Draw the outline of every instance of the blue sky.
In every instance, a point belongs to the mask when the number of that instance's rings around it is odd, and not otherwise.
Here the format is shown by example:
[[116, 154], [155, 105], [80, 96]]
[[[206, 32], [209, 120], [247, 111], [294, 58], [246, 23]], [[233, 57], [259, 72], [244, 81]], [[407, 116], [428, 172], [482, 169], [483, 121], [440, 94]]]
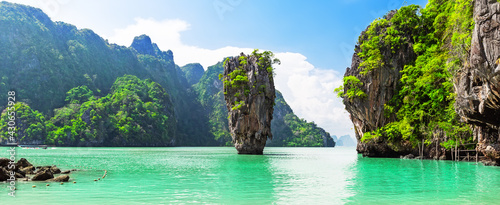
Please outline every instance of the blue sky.
[[174, 60], [181, 66], [187, 63], [199, 62], [205, 67], [212, 65], [226, 56], [236, 55], [243, 51], [247, 52], [254, 48], [271, 50], [281, 59], [282, 65], [277, 68], [276, 87], [283, 92], [284, 97], [298, 116], [309, 121], [314, 121], [333, 135], [353, 134], [352, 125], [340, 101], [333, 93], [333, 89], [341, 84], [341, 79], [346, 68], [350, 66], [351, 57], [359, 34], [375, 19], [382, 16], [390, 10], [399, 8], [405, 4], [417, 4], [425, 7], [427, 0], [347, 0], [313, 1], [267, 0], [151, 0], [136, 1], [110, 0], [105, 1], [89, 0], [8, 0], [17, 3], [26, 4], [43, 9], [53, 20], [62, 21], [75, 25], [79, 28], [89, 28], [111, 42], [129, 46], [134, 36], [142, 34], [150, 35], [163, 51], [170, 49], [174, 52]]
[[359, 34], [363, 30], [376, 18], [380, 17], [392, 9], [396, 9], [405, 4], [416, 4], [425, 6], [427, 0], [335, 0], [325, 1], [253, 0], [148, 0], [144, 1], [116, 0], [97, 1], [67, 0], [46, 0], [42, 1], [26, 0], [11, 0], [15, 2], [27, 3], [40, 8], [48, 7], [48, 13], [53, 13], [52, 18], [76, 25], [80, 28], [90, 28], [100, 35], [108, 36], [112, 35], [113, 29], [124, 27], [133, 23], [135, 18], [152, 18], [157, 20], [170, 19], [179, 19], [190, 23], [190, 29], [182, 32], [182, 39], [185, 44], [210, 49], [215, 49], [227, 46], [250, 48], [265, 48], [278, 52], [295, 52], [304, 54], [312, 64], [319, 68], [328, 69], [335, 69], [343, 72], [348, 67], [353, 48]]

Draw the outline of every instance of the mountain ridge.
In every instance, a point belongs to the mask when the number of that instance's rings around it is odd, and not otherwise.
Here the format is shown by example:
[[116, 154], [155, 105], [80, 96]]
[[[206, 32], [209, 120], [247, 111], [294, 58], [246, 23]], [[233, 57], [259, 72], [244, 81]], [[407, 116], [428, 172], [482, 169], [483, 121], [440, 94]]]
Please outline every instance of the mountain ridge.
[[[161, 145], [190, 146], [224, 146], [232, 144], [224, 130], [227, 124], [221, 123], [228, 113], [214, 112], [206, 107], [209, 102], [202, 100], [206, 93], [217, 94], [219, 88], [207, 85], [221, 83], [217, 78], [218, 73], [204, 71], [202, 77], [198, 67], [190, 74], [186, 69], [175, 64], [172, 51], [161, 51], [147, 34], [136, 37], [130, 47], [121, 46], [109, 43], [89, 29], [78, 29], [72, 25], [61, 22], [52, 22], [49, 17], [39, 9], [1, 1], [0, 8], [0, 45], [2, 52], [0, 59], [0, 98], [6, 98], [7, 91], [14, 90], [19, 102], [23, 103], [24, 116], [19, 116], [17, 123], [33, 124], [33, 127], [25, 127], [17, 134], [22, 143], [36, 142], [53, 143], [63, 146], [104, 146], [92, 138], [103, 134], [127, 136], [126, 131], [132, 129], [149, 134], [153, 133], [146, 128], [160, 121], [150, 121], [151, 124], [140, 124], [163, 112], [150, 110], [151, 114], [148, 118], [140, 118], [145, 113], [114, 107], [118, 105], [136, 109], [142, 109], [154, 103], [155, 93], [145, 98], [146, 87], [133, 91], [128, 88], [122, 91], [139, 100], [129, 101], [133, 98], [122, 98], [113, 89], [117, 80], [124, 77], [129, 80], [119, 83], [137, 82], [142, 85], [144, 80], [149, 79], [162, 87], [172, 104], [166, 107], [172, 111], [169, 115], [170, 124], [163, 134], [168, 133], [171, 142]], [[299, 133], [288, 138], [326, 138], [330, 135], [320, 128], [304, 121], [297, 121], [298, 125], [323, 133], [304, 136]], [[86, 96], [91, 92], [92, 98], [78, 103], [67, 101], [69, 94]], [[97, 117], [96, 112], [104, 119], [103, 124], [88, 125], [90, 119]], [[6, 127], [7, 117], [3, 111], [0, 127], [1, 132], [7, 132]], [[213, 80], [218, 80], [200, 87], [200, 81], [209, 76]], [[323, 146], [323, 142], [304, 144], [297, 142], [294, 146]], [[140, 144], [115, 143], [107, 142], [112, 146], [136, 146]], [[102, 104], [106, 109], [95, 107], [83, 109], [88, 104]], [[106, 99], [117, 104], [109, 104], [114, 108], [107, 111], [107, 102], [100, 99]], [[142, 145], [156, 145], [151, 139], [145, 139]], [[60, 141], [54, 136], [61, 136], [66, 132], [65, 139]], [[221, 120], [216, 127], [212, 125], [217, 119]], [[134, 80], [128, 76], [137, 76], [138, 80]], [[0, 105], [2, 111], [7, 105]], [[113, 128], [113, 124], [122, 126]]]

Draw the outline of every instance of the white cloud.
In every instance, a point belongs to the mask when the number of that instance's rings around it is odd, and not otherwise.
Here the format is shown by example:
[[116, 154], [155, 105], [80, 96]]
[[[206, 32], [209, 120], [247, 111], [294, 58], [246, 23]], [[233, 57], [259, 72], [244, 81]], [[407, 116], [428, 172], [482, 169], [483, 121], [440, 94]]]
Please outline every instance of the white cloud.
[[110, 42], [121, 45], [130, 46], [134, 37], [144, 34], [149, 35], [153, 42], [157, 44], [161, 50], [172, 50], [174, 54], [174, 59], [177, 64], [181, 66], [190, 63], [201, 63], [205, 69], [209, 66], [213, 65], [222, 60], [224, 57], [236, 55], [242, 52], [248, 53], [254, 49], [249, 48], [225, 47], [213, 50], [196, 47], [183, 44], [181, 40], [181, 32], [188, 30], [191, 26], [186, 22], [178, 19], [172, 20], [165, 20], [159, 21], [152, 19], [135, 18], [135, 23], [124, 28], [114, 30], [114, 35], [107, 37]]
[[[313, 121], [333, 135], [342, 135], [349, 134], [353, 136], [352, 124], [348, 117], [343, 105], [333, 92], [334, 88], [340, 86], [342, 82], [342, 75], [333, 70], [318, 69], [308, 62], [306, 57], [299, 53], [283, 52], [285, 53], [275, 53], [276, 57], [280, 59], [282, 63], [276, 67], [275, 87], [281, 91], [285, 99], [297, 115], [309, 121]], [[174, 54], [174, 59], [177, 64], [181, 66], [190, 63], [201, 63], [205, 69], [209, 66], [214, 65], [225, 57], [237, 55], [241, 52], [249, 53], [254, 49], [250, 48], [227, 47], [211, 50], [183, 44], [180, 34], [190, 28], [189, 23], [181, 20], [165, 20], [159, 21], [152, 19], [148, 19], [136, 18], [134, 24], [128, 26], [122, 29], [115, 29], [114, 35], [108, 37], [108, 41], [122, 45], [129, 46], [135, 36], [146, 34], [163, 50], [172, 50]]]
[[283, 93], [284, 97], [298, 116], [309, 121], [313, 121], [334, 135], [342, 135], [349, 134], [353, 136], [352, 124], [344, 107], [340, 100], [333, 92], [334, 89], [342, 84], [342, 75], [333, 70], [318, 69], [308, 62], [306, 57], [299, 53], [277, 53], [276, 57], [280, 59], [282, 64], [276, 67], [276, 71], [277, 75], [275, 79], [276, 88]]
[[153, 40], [163, 46], [167, 46], [175, 48], [183, 46], [180, 39], [180, 32], [184, 31], [189, 29], [190, 25], [186, 22], [178, 19], [170, 20], [157, 21], [152, 19], [135, 18], [135, 24], [127, 26], [126, 28], [116, 29], [114, 31], [114, 35], [109, 38], [111, 42], [123, 45], [129, 46], [132, 42], [134, 37], [142, 34], [146, 34], [150, 36]]

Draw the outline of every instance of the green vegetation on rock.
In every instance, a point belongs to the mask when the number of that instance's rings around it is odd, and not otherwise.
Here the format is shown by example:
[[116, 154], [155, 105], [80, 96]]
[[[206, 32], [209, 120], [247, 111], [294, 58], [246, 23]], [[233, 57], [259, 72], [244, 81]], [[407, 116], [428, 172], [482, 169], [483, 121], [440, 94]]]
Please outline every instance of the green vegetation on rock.
[[66, 93], [67, 95], [66, 99], [65, 101], [70, 103], [73, 104], [79, 104], [87, 101], [92, 99], [94, 96], [93, 92], [86, 86], [84, 84], [83, 86], [79, 86], [72, 89]]
[[418, 5], [411, 5], [400, 8], [389, 21], [386, 18], [378, 19], [371, 23], [366, 32], [359, 37], [358, 44], [360, 45], [361, 51], [358, 55], [363, 61], [359, 66], [364, 70], [360, 73], [365, 75], [374, 69], [380, 68], [386, 64], [384, 57], [381, 51], [382, 47], [387, 47], [394, 53], [399, 49], [400, 44], [413, 42], [412, 36], [418, 35], [418, 32], [422, 30], [420, 23], [420, 16], [417, 14], [420, 8]]
[[[232, 110], [238, 109], [242, 107], [246, 103], [242, 100], [248, 97], [251, 92], [250, 90], [251, 88], [249, 84], [249, 78], [244, 67], [249, 63], [248, 60], [252, 58], [255, 64], [255, 60], [258, 68], [255, 72], [255, 77], [259, 73], [263, 72], [266, 73], [267, 71], [270, 80], [272, 80], [274, 70], [273, 69], [272, 65], [281, 63], [279, 59], [275, 58], [273, 53], [270, 51], [265, 51], [260, 54], [258, 49], [254, 49], [254, 50], [249, 56], [243, 55], [239, 56], [234, 66], [236, 69], [232, 70], [225, 78], [221, 75], [218, 76], [223, 82], [224, 94], [227, 95], [230, 90], [233, 96]], [[224, 63], [224, 67], [230, 62], [227, 57]], [[255, 94], [259, 95], [263, 93], [261, 89], [260, 91], [255, 93]], [[260, 85], [260, 89], [264, 88], [265, 90], [265, 85]], [[253, 89], [255, 86], [253, 84]], [[255, 82], [259, 83], [258, 81]]]
[[[341, 98], [347, 96], [347, 98], [351, 100], [357, 97], [358, 98], [362, 99], [367, 97], [366, 93], [361, 90], [360, 88], [363, 84], [357, 77], [353, 76], [347, 76], [343, 78], [343, 85], [335, 89], [334, 92], [338, 94], [336, 95]], [[348, 88], [346, 92], [344, 92], [344, 88]]]
[[[169, 146], [175, 135], [175, 121], [172, 108], [172, 103], [168, 95], [160, 85], [149, 80], [141, 80], [134, 76], [128, 75], [117, 79], [108, 95], [97, 99], [92, 96], [87, 98], [82, 104], [73, 98], [75, 91], [79, 92], [87, 89], [80, 87], [73, 88], [68, 94], [67, 99], [71, 99], [67, 105], [54, 111], [55, 115], [47, 121], [41, 113], [34, 111], [28, 106], [22, 103], [17, 103], [15, 107], [18, 118], [16, 138], [21, 143], [33, 143], [37, 144], [44, 143], [62, 146]], [[7, 131], [6, 125], [7, 115], [3, 114], [0, 123], [2, 133]]]
[[[384, 112], [388, 118], [395, 113], [397, 119], [373, 131], [364, 133], [361, 140], [364, 141], [382, 137], [392, 142], [408, 141], [415, 147], [423, 141], [428, 145], [434, 140], [440, 141], [442, 146], [448, 148], [458, 140], [460, 144], [472, 142], [471, 132], [468, 125], [460, 123], [454, 107], [455, 99], [455, 92], [453, 86], [453, 78], [456, 70], [463, 66], [470, 46], [472, 31], [474, 24], [472, 14], [473, 5], [471, 0], [430, 0], [425, 9], [412, 5], [403, 7], [395, 13], [391, 12], [392, 18], [375, 20], [364, 33], [360, 36], [359, 41], [361, 52], [357, 55], [364, 61], [360, 64], [361, 74], [364, 75], [385, 65], [392, 59], [387, 59], [382, 55], [388, 47], [393, 53], [398, 50], [401, 45], [411, 45], [417, 58], [402, 69], [401, 83], [392, 100], [384, 106]], [[335, 90], [341, 98], [345, 96], [349, 98], [356, 96], [356, 85], [362, 86], [364, 83], [347, 75], [344, 79], [344, 86]], [[349, 86], [346, 94], [343, 91], [347, 81]]]
[[[13, 115], [15, 119], [13, 124], [16, 129], [14, 134], [12, 135], [15, 139], [19, 141], [26, 142], [29, 144], [44, 143], [48, 132], [46, 125], [46, 119], [43, 114], [37, 111], [32, 109], [26, 104], [21, 102], [16, 102], [12, 110], [15, 115]], [[8, 129], [9, 116], [6, 108], [1, 114], [0, 121], [0, 141], [8, 141], [7, 136], [12, 136], [8, 133], [13, 130]]]

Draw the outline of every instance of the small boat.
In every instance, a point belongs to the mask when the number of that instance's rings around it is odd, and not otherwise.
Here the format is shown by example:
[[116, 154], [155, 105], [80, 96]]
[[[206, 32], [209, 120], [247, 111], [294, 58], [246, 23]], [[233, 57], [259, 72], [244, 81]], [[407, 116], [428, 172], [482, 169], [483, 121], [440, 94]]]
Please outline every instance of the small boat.
[[17, 146], [23, 149], [47, 149], [47, 145], [19, 145]]

